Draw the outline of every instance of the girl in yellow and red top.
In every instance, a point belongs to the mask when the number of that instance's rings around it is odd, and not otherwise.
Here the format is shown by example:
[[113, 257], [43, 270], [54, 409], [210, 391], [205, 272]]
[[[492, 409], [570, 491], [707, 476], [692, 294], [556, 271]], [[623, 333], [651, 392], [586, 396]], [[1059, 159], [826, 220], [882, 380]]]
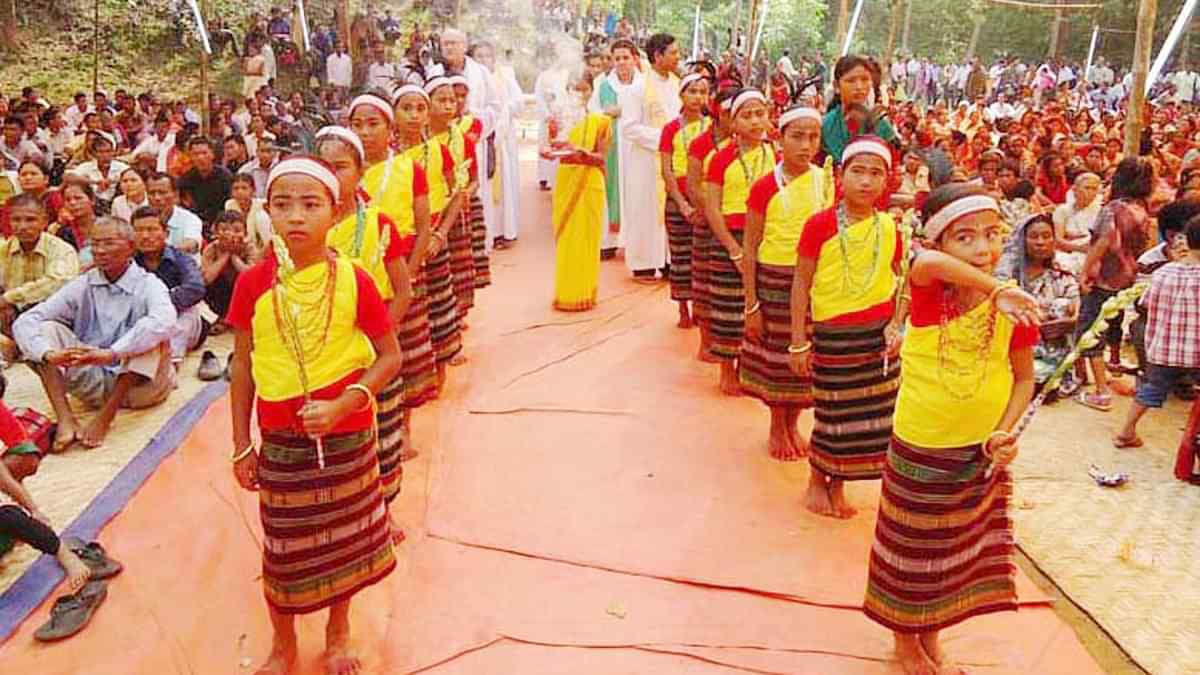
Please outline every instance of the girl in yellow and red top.
[[[424, 265], [423, 275], [427, 297], [432, 346], [437, 366], [437, 391], [444, 385], [447, 365], [462, 349], [457, 303], [454, 292], [448, 245], [448, 228], [457, 221], [462, 196], [455, 192], [454, 160], [446, 146], [425, 136], [430, 114], [431, 101], [429, 95], [430, 86], [405, 85], [395, 91], [394, 104], [397, 151], [425, 170], [429, 185], [429, 197], [431, 216], [431, 238]], [[438, 85], [436, 79], [429, 84]]]
[[[395, 154], [390, 145], [391, 131], [395, 115], [391, 104], [380, 96], [368, 93], [355, 98], [350, 107], [351, 128], [362, 143], [366, 167], [359, 185], [372, 203], [392, 220], [402, 241], [412, 240], [412, 247], [405, 257], [411, 285], [411, 299], [397, 329], [397, 334], [404, 357], [401, 380], [403, 385], [401, 431], [406, 439], [403, 460], [415, 454], [410, 433], [411, 412], [436, 396], [437, 386], [437, 369], [431, 341], [427, 296], [423, 274], [424, 261], [431, 237], [429, 185], [424, 168], [415, 164], [410, 157]], [[386, 438], [392, 430], [385, 425], [383, 434]]]
[[[811, 217], [805, 225], [799, 241], [795, 276], [791, 294], [792, 326], [790, 352], [795, 373], [813, 379], [815, 421], [809, 457], [811, 472], [806, 507], [817, 514], [849, 519], [857, 512], [844, 499], [845, 480], [872, 480], [880, 477], [889, 441], [900, 366], [894, 355], [902, 319], [895, 302], [904, 254], [903, 237], [889, 214], [874, 208], [891, 170], [892, 154], [882, 139], [867, 136], [856, 139], [843, 149], [842, 198], [838, 204]], [[811, 341], [808, 316], [812, 317]]]
[[[400, 236], [390, 217], [376, 207], [365, 204], [367, 197], [358, 189], [364, 164], [364, 152], [360, 139], [345, 127], [327, 126], [316, 133], [317, 154], [332, 167], [339, 181], [340, 191], [335, 217], [336, 224], [327, 235], [327, 245], [366, 271], [372, 278], [389, 310], [393, 325], [400, 325], [411, 301], [411, 286], [405, 258], [414, 244], [416, 235]], [[386, 503], [390, 504], [400, 493], [402, 475], [401, 458], [404, 448], [404, 435], [401, 428], [404, 382], [402, 374], [387, 384], [377, 397], [378, 456], [381, 488]], [[393, 536], [399, 542], [404, 533], [393, 517], [391, 521]], [[423, 184], [417, 184], [416, 190], [427, 190]]]
[[1011, 432], [1034, 393], [1033, 350], [1038, 337], [1038, 301], [1014, 285], [1005, 285], [992, 275], [1002, 249], [1005, 228], [997, 202], [980, 187], [952, 183], [932, 191], [924, 206], [924, 237], [929, 248], [914, 259], [909, 278], [912, 297], [911, 314], [902, 349], [903, 377], [895, 412], [894, 433], [887, 456], [864, 609], [868, 617], [893, 631], [904, 672], [961, 672], [944, 656], [938, 637], [941, 630], [978, 614], [1016, 609], [1013, 528], [1007, 509], [1013, 483], [1006, 467], [1018, 450]]
[[704, 217], [703, 210], [688, 198], [687, 181], [688, 149], [692, 141], [706, 132], [711, 123], [705, 113], [708, 107], [709, 83], [703, 74], [693, 73], [683, 78], [680, 85], [682, 115], [666, 125], [661, 133], [659, 148], [663, 178], [666, 186], [665, 219], [670, 257], [670, 280], [671, 298], [678, 303], [680, 328], [687, 329], [693, 325], [688, 303], [692, 298], [692, 232], [694, 223]]
[[[475, 268], [474, 280], [476, 289], [490, 286], [491, 281], [487, 226], [485, 221], [483, 204], [477, 188], [470, 196], [463, 208], [466, 210], [471, 233], [471, 242]], [[457, 118], [455, 124], [466, 140], [471, 156], [477, 156], [484, 133], [483, 122], [468, 112], [469, 83], [463, 75], [455, 74], [450, 77], [458, 102]], [[497, 236], [497, 241], [500, 248], [507, 247], [507, 240]], [[478, 180], [478, 161], [472, 167]], [[492, 195], [499, 195], [498, 191], [494, 190]]]
[[814, 108], [798, 107], [787, 110], [780, 118], [783, 159], [772, 172], [755, 183], [749, 196], [744, 239], [745, 270], [743, 280], [746, 297], [746, 327], [738, 366], [739, 378], [743, 390], [763, 401], [771, 411], [769, 450], [771, 456], [782, 461], [797, 461], [807, 455], [807, 444], [800, 436], [797, 425], [801, 410], [812, 406], [811, 378], [798, 376], [790, 370], [788, 349], [792, 327], [790, 295], [796, 270], [797, 245], [806, 222], [814, 213], [825, 209], [832, 186], [821, 171], [810, 164], [820, 147], [821, 116]]
[[728, 395], [739, 395], [741, 391], [735, 364], [743, 337], [745, 300], [742, 276], [744, 265], [742, 238], [750, 189], [755, 182], [772, 171], [777, 163], [774, 149], [765, 139], [768, 122], [769, 105], [763, 93], [753, 88], [743, 90], [734, 97], [731, 107], [734, 139], [713, 157], [706, 175], [706, 214], [713, 236], [708, 262], [711, 311], [710, 315], [712, 338], [710, 353], [721, 362], [721, 390]]
[[709, 130], [692, 141], [688, 149], [686, 195], [690, 202], [702, 213], [693, 223], [692, 238], [692, 318], [699, 327], [700, 337], [697, 357], [700, 361], [717, 363], [718, 359], [710, 354], [711, 340], [711, 294], [709, 286], [709, 250], [712, 245], [712, 233], [707, 220], [705, 175], [712, 159], [720, 148], [730, 141], [732, 122], [730, 108], [737, 89], [727, 88], [718, 92], [712, 103], [711, 117], [716, 121], [710, 125]]
[[[353, 672], [362, 667], [350, 649], [349, 603], [357, 592], [383, 579], [396, 565], [380, 486], [373, 413], [375, 397], [399, 372], [401, 355], [387, 310], [369, 274], [327, 248], [341, 190], [338, 179], [326, 162], [309, 156], [282, 160], [268, 175], [267, 206], [276, 235], [270, 255], [238, 277], [227, 319], [236, 334], [230, 381], [235, 475], [242, 488], [258, 491], [263, 529], [263, 587], [274, 630], [272, 653], [258, 673], [282, 675], [291, 671], [298, 657], [293, 615], [330, 608], [324, 668], [331, 672]], [[257, 451], [251, 439], [251, 415], [255, 407], [263, 441]]]
[[[454, 162], [455, 169], [453, 189], [463, 195], [464, 201], [478, 189], [478, 175], [473, 143], [468, 143], [465, 136], [457, 126], [458, 100], [451, 78], [436, 77], [427, 82], [426, 89], [431, 98], [429, 130], [430, 139], [447, 148]], [[455, 221], [449, 224], [447, 248], [449, 252], [453, 288], [457, 301], [460, 328], [465, 329], [468, 311], [475, 305], [475, 265], [472, 248], [469, 209], [464, 205]]]

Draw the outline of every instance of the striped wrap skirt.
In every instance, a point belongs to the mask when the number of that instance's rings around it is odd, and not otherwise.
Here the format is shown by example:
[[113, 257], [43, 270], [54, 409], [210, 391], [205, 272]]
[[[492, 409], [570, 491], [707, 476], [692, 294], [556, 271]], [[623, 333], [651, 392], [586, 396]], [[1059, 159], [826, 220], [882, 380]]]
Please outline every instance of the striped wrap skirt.
[[401, 460], [406, 440], [402, 431], [403, 401], [405, 390], [403, 378], [399, 376], [381, 390], [376, 399], [377, 404], [376, 417], [378, 432], [378, 456], [381, 491], [386, 503], [390, 503], [400, 494], [403, 471]]
[[403, 384], [403, 394], [400, 404], [404, 409], [415, 409], [436, 397], [437, 384], [436, 363], [432, 347], [428, 309], [429, 303], [423, 270], [418, 270], [412, 277], [412, 299], [399, 327], [397, 335], [404, 360], [400, 377]]
[[815, 423], [811, 439], [810, 463], [815, 468], [837, 479], [850, 480], [874, 480], [881, 476], [892, 432], [893, 415], [899, 387], [900, 364], [897, 355], [887, 359], [887, 371], [884, 370], [885, 330], [888, 320], [847, 326], [819, 323], [814, 326], [812, 367]]
[[680, 302], [692, 300], [692, 225], [683, 215], [675, 201], [667, 197], [664, 216], [667, 230], [670, 259], [670, 269], [669, 278], [671, 299]]
[[454, 292], [449, 250], [447, 246], [442, 246], [440, 250], [425, 260], [425, 276], [427, 293], [429, 304], [429, 320], [432, 346], [435, 358], [439, 365], [450, 361], [461, 351], [462, 345], [457, 297]]
[[483, 288], [491, 285], [491, 279], [489, 255], [487, 249], [487, 231], [484, 216], [483, 204], [479, 196], [475, 193], [469, 201], [469, 218], [473, 259], [475, 269], [474, 280], [475, 288]]
[[315, 441], [307, 437], [265, 431], [258, 466], [260, 509], [264, 535], [263, 580], [265, 598], [272, 609], [286, 615], [311, 613], [350, 599], [355, 593], [386, 578], [396, 565], [389, 522], [379, 483], [379, 470], [375, 438], [371, 430], [324, 437], [325, 469], [319, 468]]
[[908, 634], [941, 630], [976, 615], [1016, 609], [1013, 523], [1007, 512], [1012, 492], [1012, 476], [1003, 468], [986, 475], [990, 462], [983, 457], [981, 444], [956, 448], [926, 448], [909, 445], [894, 436], [887, 455], [864, 606], [866, 616], [895, 632]]
[[[710, 354], [724, 361], [732, 361], [738, 358], [743, 337], [745, 302], [743, 281], [740, 273], [731, 259], [727, 250], [716, 237], [711, 237], [708, 260], [709, 313], [708, 318], [712, 340], [709, 350]], [[738, 243], [742, 243], [743, 231], [730, 231]]]
[[470, 222], [464, 213], [449, 229], [447, 246], [449, 250], [454, 293], [457, 298], [460, 318], [465, 318], [469, 310], [474, 306], [475, 284], [475, 264], [472, 249], [472, 235]]
[[699, 325], [707, 329], [710, 310], [710, 304], [708, 282], [709, 270], [709, 248], [712, 242], [712, 236], [711, 231], [705, 219], [701, 219], [700, 223], [692, 227], [691, 289], [692, 295], [692, 315], [695, 322]]
[[791, 343], [791, 291], [795, 270], [794, 266], [781, 266], [758, 263], [756, 267], [757, 300], [761, 307], [760, 311], [764, 326], [763, 336], [755, 341], [747, 337], [743, 339], [739, 361], [739, 379], [744, 391], [772, 407], [781, 406], [802, 408], [813, 407], [812, 378], [801, 378], [791, 370], [788, 348]]

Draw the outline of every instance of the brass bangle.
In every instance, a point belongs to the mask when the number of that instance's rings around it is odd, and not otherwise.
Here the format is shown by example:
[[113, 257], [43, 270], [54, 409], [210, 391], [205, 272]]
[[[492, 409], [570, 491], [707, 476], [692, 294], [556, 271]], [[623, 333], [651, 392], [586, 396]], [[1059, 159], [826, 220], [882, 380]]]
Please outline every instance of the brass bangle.
[[813, 348], [813, 344], [811, 341], [802, 346], [790, 345], [788, 347], [788, 352], [791, 354], [802, 354], [812, 350]]
[[375, 402], [375, 395], [368, 387], [360, 383], [355, 383], [347, 386], [345, 391], [362, 391], [366, 396], [366, 402], [354, 412], [361, 412], [374, 408]]
[[989, 446], [993, 439], [998, 438], [1011, 437], [1011, 432], [1000, 430], [993, 430], [985, 440], [982, 447], [982, 453], [989, 461], [994, 459], [993, 454]]
[[761, 308], [761, 302], [757, 302], [745, 311], [745, 314], [748, 316], [757, 313]]
[[731, 254], [730, 257], [731, 262], [735, 263], [741, 261], [744, 257], [744, 252], [740, 252], [735, 256]]
[[988, 305], [994, 305], [998, 298], [1001, 293], [1005, 290], [1009, 288], [1014, 288], [1006, 284], [1001, 284], [994, 289], [988, 296]]
[[248, 456], [256, 451], [255, 445], [252, 441], [245, 449], [231, 456], [231, 463], [236, 464]]

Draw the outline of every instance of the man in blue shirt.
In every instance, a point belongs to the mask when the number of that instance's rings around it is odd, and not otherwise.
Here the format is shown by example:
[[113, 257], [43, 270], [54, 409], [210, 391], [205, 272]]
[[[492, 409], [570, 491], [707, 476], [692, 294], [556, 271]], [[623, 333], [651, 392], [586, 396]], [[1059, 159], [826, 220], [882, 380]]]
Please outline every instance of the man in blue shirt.
[[200, 303], [205, 297], [206, 289], [199, 267], [195, 260], [174, 247], [167, 244], [167, 229], [157, 208], [146, 206], [138, 209], [132, 216], [136, 250], [134, 260], [144, 269], [158, 277], [168, 289], [171, 301], [178, 315], [174, 333], [170, 340], [172, 362], [178, 367], [188, 352], [197, 348], [202, 344], [206, 335], [206, 326], [201, 316]]
[[[169, 343], [178, 317], [165, 284], [133, 262], [134, 238], [132, 226], [117, 218], [99, 218], [92, 229], [91, 238], [95, 267], [67, 284], [43, 302], [26, 311], [13, 324], [14, 339], [33, 369], [38, 373], [58, 421], [58, 431], [53, 450], [60, 453], [78, 441], [88, 448], [100, 447], [120, 407], [147, 408], [162, 402], [176, 385], [175, 370], [171, 365]], [[98, 412], [86, 427], [81, 427], [65, 396], [69, 393]]]

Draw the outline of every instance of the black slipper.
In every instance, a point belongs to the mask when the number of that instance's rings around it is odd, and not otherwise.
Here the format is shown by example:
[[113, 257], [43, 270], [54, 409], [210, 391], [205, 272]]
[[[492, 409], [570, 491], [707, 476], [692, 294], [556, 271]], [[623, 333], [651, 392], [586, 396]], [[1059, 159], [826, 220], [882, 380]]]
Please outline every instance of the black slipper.
[[65, 545], [83, 561], [91, 571], [91, 580], [103, 580], [111, 578], [123, 571], [123, 564], [109, 557], [103, 547], [97, 542], [86, 543], [76, 537], [67, 537], [62, 540], [62, 545]]
[[50, 619], [37, 630], [34, 635], [35, 639], [45, 642], [61, 640], [79, 633], [89, 623], [97, 608], [103, 603], [107, 596], [107, 581], [91, 581], [74, 594], [60, 597], [56, 600], [51, 610]]

